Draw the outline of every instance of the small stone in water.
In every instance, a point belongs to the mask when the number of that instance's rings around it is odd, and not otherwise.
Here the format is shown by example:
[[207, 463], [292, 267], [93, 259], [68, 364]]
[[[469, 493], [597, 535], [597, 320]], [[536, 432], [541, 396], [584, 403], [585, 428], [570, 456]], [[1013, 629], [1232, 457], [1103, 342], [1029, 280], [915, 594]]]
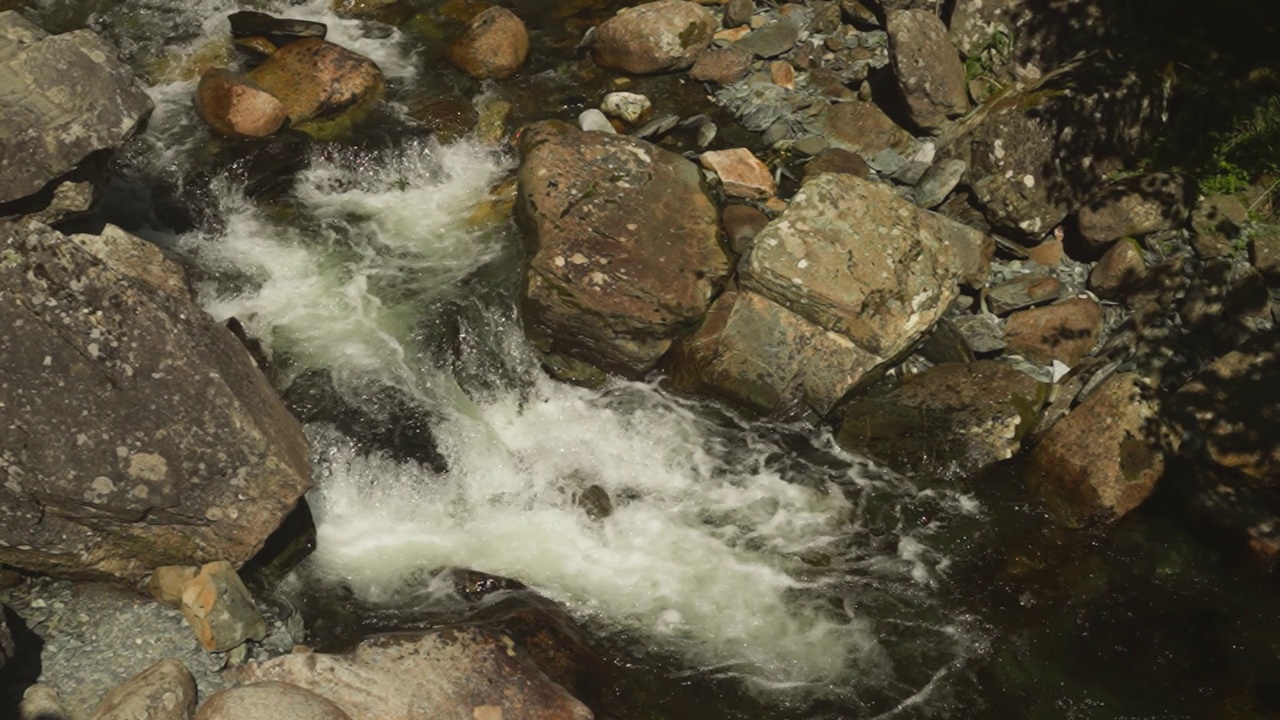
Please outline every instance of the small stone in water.
[[699, 148], [704, 148], [710, 145], [717, 135], [718, 129], [717, 125], [713, 122], [706, 122], [699, 127], [697, 135], [697, 144]]
[[589, 517], [594, 520], [599, 520], [609, 517], [613, 511], [613, 504], [607, 491], [599, 485], [593, 484], [586, 488], [576, 499], [577, 504], [585, 513]]
[[579, 115], [578, 120], [580, 128], [585, 131], [594, 131], [608, 133], [617, 133], [603, 112], [597, 109], [592, 108], [584, 111]]
[[651, 107], [650, 100], [644, 95], [628, 92], [613, 92], [606, 95], [601, 102], [600, 109], [604, 114], [621, 119], [628, 123], [634, 123], [642, 117]]
[[663, 134], [669, 131], [679, 123], [680, 118], [675, 115], [667, 115], [650, 122], [632, 134], [633, 137], [643, 139]]

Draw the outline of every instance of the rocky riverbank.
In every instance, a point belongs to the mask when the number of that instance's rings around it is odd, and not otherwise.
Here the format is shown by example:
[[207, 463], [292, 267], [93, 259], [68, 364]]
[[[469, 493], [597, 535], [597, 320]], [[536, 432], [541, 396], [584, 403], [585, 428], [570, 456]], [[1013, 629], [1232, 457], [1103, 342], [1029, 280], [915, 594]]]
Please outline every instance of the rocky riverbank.
[[[329, 39], [325, 24], [236, 11], [225, 34], [154, 71], [153, 85], [186, 81], [211, 159], [165, 190], [175, 225], [219, 222], [193, 186], [221, 174], [238, 176], [263, 203], [285, 192], [313, 152], [374, 138], [390, 119], [424, 135], [466, 137], [519, 158], [518, 167], [470, 217], [473, 226], [518, 223], [526, 250], [518, 302], [525, 335], [553, 377], [592, 388], [615, 378], [656, 381], [665, 391], [743, 414], [831, 432], [840, 446], [933, 487], [953, 487], [1015, 461], [1029, 494], [1046, 509], [1045, 532], [1108, 529], [1160, 492], [1180, 522], [1226, 539], [1269, 573], [1280, 552], [1280, 413], [1280, 227], [1269, 213], [1271, 186], [1211, 195], [1189, 174], [1139, 169], [1172, 106], [1170, 83], [1117, 55], [1092, 52], [1022, 2], [882, 2], [712, 3], [661, 0], [612, 11], [594, 7], [560, 47], [512, 8], [446, 2], [448, 38], [437, 62], [481, 100], [416, 97], [369, 57]], [[273, 718], [608, 717], [634, 713], [591, 684], [607, 663], [562, 616], [501, 615], [316, 651], [304, 646], [307, 619], [240, 581], [239, 567], [275, 580], [308, 538], [305, 496], [314, 479], [303, 423], [332, 423], [363, 448], [448, 470], [428, 413], [393, 386], [368, 393], [377, 413], [349, 404], [322, 370], [295, 376], [238, 321], [216, 322], [197, 303], [184, 258], [111, 223], [109, 182], [147, 134], [153, 101], [117, 48], [89, 30], [49, 35], [21, 11], [0, 13], [0, 150], [0, 565], [2, 711], [24, 718], [234, 718], [271, 710]], [[420, 30], [427, 20], [394, 3], [343, 3], [336, 10], [374, 24]], [[459, 571], [455, 595], [465, 604], [525, 588], [510, 580]], [[574, 503], [597, 522], [627, 499], [575, 477]], [[535, 90], [550, 75], [580, 83], [580, 99], [551, 103]]]

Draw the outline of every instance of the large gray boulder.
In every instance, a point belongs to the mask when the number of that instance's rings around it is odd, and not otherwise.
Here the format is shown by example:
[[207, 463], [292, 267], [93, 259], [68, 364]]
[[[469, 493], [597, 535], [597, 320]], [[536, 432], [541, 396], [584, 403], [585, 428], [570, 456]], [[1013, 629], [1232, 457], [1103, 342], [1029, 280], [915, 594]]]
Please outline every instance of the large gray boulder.
[[918, 208], [897, 196], [891, 187], [845, 174], [821, 173], [807, 180], [786, 211], [761, 231], [739, 268], [739, 292], [722, 297], [698, 332], [683, 342], [674, 360], [672, 374], [680, 385], [723, 396], [761, 411], [773, 411], [799, 403], [824, 415], [847, 393], [875, 374], [875, 370], [898, 358], [928, 331], [959, 292], [958, 283], [980, 283], [986, 278], [993, 246], [991, 239], [980, 232]]
[[0, 205], [38, 192], [50, 181], [77, 167], [91, 153], [114, 149], [135, 134], [154, 107], [128, 67], [117, 58], [116, 49], [88, 29], [51, 37], [14, 11], [0, 12]]
[[33, 221], [0, 224], [0, 447], [0, 562], [49, 574], [137, 579], [156, 566], [226, 560], [239, 564], [250, 558], [309, 487], [308, 447], [302, 433], [239, 341], [194, 304], [180, 269], [149, 244], [110, 226], [102, 236], [65, 236]]
[[522, 163], [519, 173], [519, 207], [527, 225], [531, 250], [524, 291], [524, 319], [528, 332], [541, 347], [625, 376], [638, 377], [652, 368], [677, 336], [691, 329], [702, 318], [729, 271], [729, 258], [718, 241], [717, 209], [702, 188], [700, 169], [683, 157], [643, 141], [617, 135], [582, 131], [555, 121], [533, 124], [521, 135]]

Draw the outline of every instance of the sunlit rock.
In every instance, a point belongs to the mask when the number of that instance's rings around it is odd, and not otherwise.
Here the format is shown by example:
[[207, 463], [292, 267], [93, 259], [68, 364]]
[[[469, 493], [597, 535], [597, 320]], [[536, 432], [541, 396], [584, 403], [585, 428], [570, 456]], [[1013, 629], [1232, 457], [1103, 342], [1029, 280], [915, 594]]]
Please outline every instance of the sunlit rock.
[[913, 122], [925, 130], [937, 130], [950, 118], [964, 113], [969, 107], [966, 87], [965, 68], [943, 22], [933, 10], [890, 10], [886, 15], [886, 26], [889, 38], [889, 50], [892, 67]]
[[705, 8], [698, 4], [684, 0], [658, 0], [622, 10], [598, 27], [591, 45], [592, 59], [603, 68], [638, 74], [647, 74], [680, 70], [690, 67], [698, 56], [710, 43], [717, 26], [716, 18]]
[[499, 79], [508, 77], [522, 66], [529, 52], [529, 37], [523, 21], [507, 8], [491, 7], [473, 18], [465, 31], [448, 49], [446, 57], [466, 73], [478, 79]]

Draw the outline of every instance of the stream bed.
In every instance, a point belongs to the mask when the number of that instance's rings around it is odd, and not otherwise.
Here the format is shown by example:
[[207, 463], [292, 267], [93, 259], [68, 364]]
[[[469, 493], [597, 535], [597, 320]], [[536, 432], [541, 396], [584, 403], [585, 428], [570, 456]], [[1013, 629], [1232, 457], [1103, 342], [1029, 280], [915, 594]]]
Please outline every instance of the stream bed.
[[[435, 2], [404, 3], [380, 21], [339, 19], [320, 2], [254, 4], [253, 9], [328, 23], [331, 40], [375, 59], [388, 78], [388, 103], [351, 140], [328, 144], [276, 138], [250, 147], [212, 139], [191, 110], [194, 81], [179, 70], [226, 34], [230, 1], [0, 0], [33, 13], [53, 32], [89, 25], [116, 42], [148, 81], [157, 109], [145, 134], [123, 152], [99, 222], [114, 222], [184, 258], [206, 309], [220, 321], [234, 317], [265, 346], [278, 388], [322, 372], [345, 402], [376, 419], [405, 409], [430, 421], [434, 452], [430, 461], [369, 448], [327, 422], [308, 424], [317, 485], [307, 498], [317, 527], [313, 554], [270, 588], [275, 600], [300, 608], [316, 643], [346, 643], [353, 633], [439, 624], [501, 603], [546, 598], [567, 612], [620, 671], [621, 705], [632, 718], [1270, 718], [1280, 716], [1280, 619], [1270, 581], [1247, 562], [1190, 533], [1157, 498], [1108, 531], [1058, 531], [1010, 464], [983, 476], [928, 483], [838, 449], [828, 432], [805, 425], [752, 420], [716, 405], [671, 397], [660, 384], [616, 381], [589, 390], [550, 379], [524, 339], [517, 312], [523, 243], [513, 222], [489, 222], [481, 212], [517, 165], [515, 156], [449, 126], [496, 98], [512, 103], [511, 127], [550, 116], [570, 120], [615, 83], [573, 51], [583, 30], [617, 3], [511, 2], [530, 27], [534, 51], [528, 68], [499, 87], [469, 80], [442, 61], [443, 42], [460, 26]], [[700, 86], [677, 78], [646, 78], [627, 85], [677, 114], [718, 113]], [[463, 598], [456, 582], [459, 569], [481, 574], [482, 593]], [[664, 142], [688, 150], [678, 132]]]

